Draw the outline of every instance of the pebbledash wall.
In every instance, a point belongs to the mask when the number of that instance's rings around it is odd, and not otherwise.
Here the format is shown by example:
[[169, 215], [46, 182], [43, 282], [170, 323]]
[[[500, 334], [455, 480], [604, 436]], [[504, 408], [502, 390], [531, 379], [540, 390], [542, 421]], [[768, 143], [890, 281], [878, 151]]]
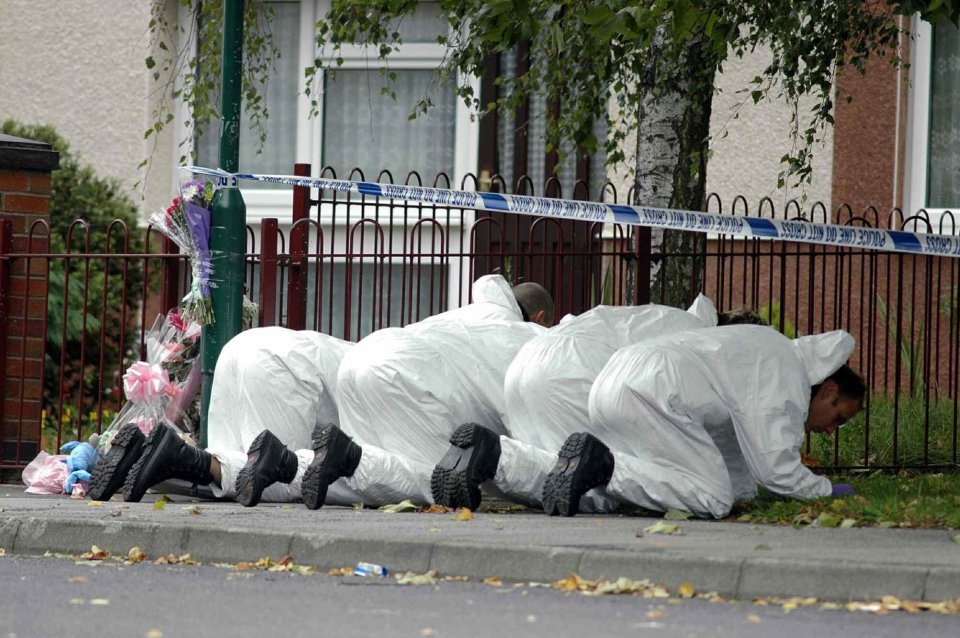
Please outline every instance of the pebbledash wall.
[[[172, 135], [143, 139], [153, 111], [155, 85], [144, 63], [150, 52], [149, 20], [152, 2], [138, 0], [49, 2], [30, 0], [1, 0], [0, 11], [0, 122], [11, 118], [22, 123], [52, 125], [69, 144], [71, 152], [79, 155], [103, 177], [116, 177], [145, 211], [155, 210], [168, 201], [174, 188]], [[136, 167], [152, 152], [154, 162], [149, 175]], [[175, 10], [177, 2], [167, 2]], [[142, 181], [146, 188], [134, 187]]]
[[0, 458], [16, 458], [19, 437], [34, 442], [38, 435], [36, 429], [18, 432], [19, 423], [40, 424], [42, 404], [44, 334], [47, 290], [46, 259], [7, 261], [2, 258], [7, 251], [22, 252], [28, 248], [30, 230], [34, 227], [34, 237], [29, 247], [34, 252], [42, 253], [48, 251], [47, 232], [42, 222], [49, 222], [49, 200], [51, 189], [51, 172], [59, 167], [59, 155], [47, 144], [0, 134], [0, 360], [5, 366], [0, 372], [0, 387], [3, 393], [3, 402], [0, 406]]

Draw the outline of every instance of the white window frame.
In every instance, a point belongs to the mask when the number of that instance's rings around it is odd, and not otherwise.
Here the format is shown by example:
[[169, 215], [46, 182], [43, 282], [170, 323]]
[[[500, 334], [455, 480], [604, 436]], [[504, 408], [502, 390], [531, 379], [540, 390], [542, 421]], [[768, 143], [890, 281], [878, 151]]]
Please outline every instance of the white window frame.
[[[321, 165], [323, 126], [323, 102], [321, 98], [318, 113], [310, 118], [310, 101], [300, 86], [297, 97], [297, 126], [295, 163], [310, 163], [313, 176], [319, 176]], [[471, 116], [471, 110], [458, 98], [455, 113], [455, 151], [451, 187], [456, 189], [468, 174], [476, 174], [479, 142], [479, 121]], [[292, 191], [291, 187], [246, 189], [240, 184], [247, 210], [247, 223], [257, 225], [266, 217], [278, 218], [282, 223], [291, 221]], [[300, 0], [299, 68], [303, 69], [313, 65], [315, 58], [325, 59], [324, 52], [317, 49], [315, 42], [315, 26], [318, 16], [324, 15], [330, 10], [330, 0]], [[390, 56], [389, 67], [395, 69], [435, 69], [443, 60], [445, 48], [437, 43], [411, 43], [402, 45]], [[345, 69], [377, 68], [375, 54], [371, 55], [363, 46], [343, 46], [341, 53]], [[177, 139], [192, 139], [193, 132], [189, 126], [186, 108], [182, 103], [177, 106]], [[181, 7], [178, 14], [180, 25], [189, 32], [192, 18], [191, 12]], [[331, 209], [324, 205], [320, 211], [320, 222], [326, 224], [332, 223]], [[462, 80], [479, 92], [479, 78], [473, 77]], [[174, 149], [174, 166], [178, 164], [180, 149]], [[323, 73], [316, 78], [317, 86], [323, 86]], [[458, 214], [451, 219], [460, 220]]]
[[[957, 224], [952, 233], [946, 228], [947, 234], [960, 234], [960, 203], [953, 209], [927, 207], [927, 191], [930, 119], [929, 115], [930, 103], [933, 30], [931, 23], [921, 20], [918, 15], [913, 17], [912, 32], [915, 36], [911, 44], [910, 65], [910, 81], [908, 89], [908, 107], [906, 153], [908, 160], [905, 168], [904, 185], [904, 216], [910, 216], [922, 209], [927, 211], [933, 233], [938, 233], [944, 212], [951, 209]], [[910, 224], [906, 229], [922, 233], [927, 233], [926, 223]]]

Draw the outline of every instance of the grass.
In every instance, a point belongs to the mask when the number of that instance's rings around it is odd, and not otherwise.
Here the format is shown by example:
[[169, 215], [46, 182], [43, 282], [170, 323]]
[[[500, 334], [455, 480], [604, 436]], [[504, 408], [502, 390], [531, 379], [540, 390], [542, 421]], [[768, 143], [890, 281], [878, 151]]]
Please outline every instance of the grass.
[[834, 480], [851, 483], [857, 492], [857, 496], [841, 499], [826, 498], [811, 502], [778, 499], [768, 493], [749, 503], [737, 503], [729, 520], [787, 525], [829, 527], [899, 527], [960, 529], [960, 473], [914, 474], [905, 471], [895, 475], [877, 472], [869, 476], [854, 477], [846, 476], [830, 477]]
[[[809, 455], [812, 459], [811, 465], [827, 467], [948, 465], [952, 463], [954, 446], [953, 428], [955, 404], [952, 400], [931, 400], [929, 406], [929, 428], [926, 430], [926, 404], [922, 397], [902, 397], [896, 407], [897, 415], [894, 420], [894, 398], [875, 395], [871, 398], [869, 440], [867, 438], [866, 415], [863, 411], [848, 424], [838, 431], [839, 443], [838, 456], [834, 456], [835, 438], [816, 434], [810, 437]], [[897, 422], [897, 453], [894, 457], [894, 426]], [[925, 442], [927, 447], [925, 462], [924, 455]]]

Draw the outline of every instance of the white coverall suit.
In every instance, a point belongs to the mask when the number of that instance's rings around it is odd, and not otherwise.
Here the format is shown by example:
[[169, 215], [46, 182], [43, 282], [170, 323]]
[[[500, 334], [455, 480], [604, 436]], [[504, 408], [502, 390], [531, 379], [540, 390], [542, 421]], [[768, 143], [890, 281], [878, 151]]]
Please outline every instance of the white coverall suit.
[[[569, 435], [586, 429], [589, 418], [588, 402], [592, 384], [611, 356], [619, 349], [646, 339], [681, 331], [716, 326], [717, 314], [714, 304], [702, 294], [687, 311], [668, 306], [654, 305], [614, 307], [601, 305], [576, 316], [567, 316], [556, 326], [525, 344], [507, 370], [504, 387], [508, 423], [511, 439], [501, 436], [501, 458], [492, 487], [507, 499], [539, 507], [546, 477], [556, 463], [558, 451]], [[596, 511], [614, 508], [618, 504], [602, 497], [602, 490], [597, 490], [596, 498], [586, 497], [581, 502], [581, 511]]]
[[295, 331], [279, 327], [249, 329], [237, 335], [225, 345], [217, 362], [211, 392], [208, 428], [208, 452], [219, 460], [221, 467], [221, 487], [211, 486], [216, 497], [234, 497], [236, 477], [247, 461], [247, 450], [258, 434], [267, 428], [292, 450], [298, 450], [298, 473], [292, 484], [275, 483], [264, 490], [262, 500], [269, 502], [285, 502], [300, 498], [300, 482], [303, 473], [313, 459], [310, 437], [317, 423], [339, 423], [336, 401], [336, 372], [344, 355], [354, 344], [314, 331]]
[[[404, 327], [383, 329], [361, 340], [344, 358], [338, 374], [338, 403], [342, 428], [362, 446], [363, 454], [354, 476], [331, 483], [326, 503], [342, 504], [360, 502], [373, 506], [407, 498], [422, 503], [431, 503], [430, 478], [435, 465], [447, 450], [451, 433], [463, 423], [475, 422], [505, 435], [504, 417], [503, 378], [510, 363], [523, 344], [547, 329], [524, 320], [509, 284], [499, 274], [478, 278], [472, 287], [473, 303]], [[388, 450], [390, 457], [368, 455], [369, 449]], [[411, 469], [416, 478], [411, 481], [409, 473], [397, 474], [396, 465]], [[385, 487], [391, 488], [388, 496], [382, 495]]]
[[[262, 496], [263, 502], [288, 502], [301, 500], [302, 494], [302, 476], [314, 458], [311, 439], [315, 424], [340, 423], [336, 392], [337, 372], [344, 354], [357, 345], [315, 331], [294, 331], [277, 326], [244, 331], [229, 341], [222, 351], [217, 363], [211, 395], [207, 451], [219, 460], [221, 469], [221, 486], [209, 485], [216, 497], [234, 497], [237, 477], [247, 461], [247, 450], [259, 433], [268, 428], [287, 448], [294, 451], [298, 464], [295, 478], [288, 484], [278, 482], [266, 487]], [[369, 444], [363, 451], [367, 467], [374, 466], [381, 471], [370, 478], [367, 474], [354, 475], [358, 481], [387, 503], [402, 499], [411, 486], [419, 485], [417, 477], [403, 460]]]
[[608, 445], [614, 453], [614, 472], [605, 490], [614, 497], [651, 510], [681, 509], [706, 517], [726, 517], [735, 500], [754, 498], [758, 484], [777, 494], [805, 500], [831, 495], [831, 483], [802, 465], [800, 454], [813, 385], [820, 383], [847, 361], [855, 347], [853, 337], [841, 330], [791, 340], [767, 327], [744, 325], [705, 329], [666, 336], [621, 349], [612, 357], [594, 382], [589, 399], [590, 423], [586, 430]]

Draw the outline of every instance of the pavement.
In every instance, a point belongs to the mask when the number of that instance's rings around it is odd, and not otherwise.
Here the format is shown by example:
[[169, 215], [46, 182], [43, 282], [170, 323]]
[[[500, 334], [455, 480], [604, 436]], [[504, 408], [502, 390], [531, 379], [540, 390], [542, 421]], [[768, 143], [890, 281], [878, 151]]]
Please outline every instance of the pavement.
[[643, 531], [662, 519], [625, 515], [550, 517], [534, 511], [516, 512], [482, 508], [470, 521], [458, 521], [452, 513], [392, 513], [328, 506], [313, 512], [298, 504], [265, 504], [248, 509], [231, 502], [203, 501], [189, 496], [175, 496], [161, 509], [155, 509], [152, 494], [141, 503], [123, 503], [119, 496], [104, 504], [58, 496], [27, 496], [20, 485], [0, 485], [0, 545], [8, 554], [41, 555], [47, 552], [81, 555], [95, 545], [114, 554], [124, 554], [137, 545], [150, 557], [188, 554], [202, 562], [234, 563], [290, 555], [295, 562], [323, 570], [371, 561], [395, 572], [436, 570], [439, 574], [475, 578], [498, 577], [506, 581], [551, 582], [575, 573], [586, 579], [647, 578], [675, 591], [681, 583], [691, 583], [698, 592], [714, 591], [722, 596], [747, 600], [762, 596], [815, 596], [826, 601], [875, 600], [887, 595], [910, 600], [942, 601], [960, 599], [960, 546], [951, 530], [789, 527], [720, 521], [674, 521], [680, 532], [668, 535]]

